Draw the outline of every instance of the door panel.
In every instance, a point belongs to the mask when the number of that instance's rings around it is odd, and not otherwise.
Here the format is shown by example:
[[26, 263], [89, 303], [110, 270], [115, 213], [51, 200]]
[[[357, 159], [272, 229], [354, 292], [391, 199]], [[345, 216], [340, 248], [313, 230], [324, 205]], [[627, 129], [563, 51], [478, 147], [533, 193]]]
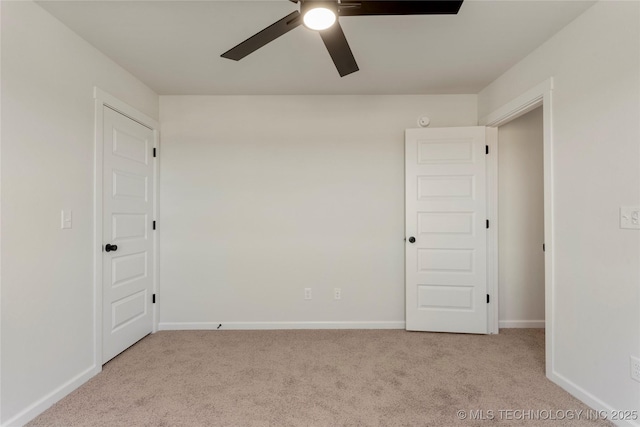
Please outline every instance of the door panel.
[[153, 244], [151, 230], [153, 210], [153, 172], [152, 155], [154, 134], [152, 130], [107, 107], [103, 107], [104, 134], [103, 244], [117, 245], [117, 250], [103, 253], [103, 364], [152, 331], [152, 315], [153, 269], [150, 265], [153, 256]]
[[411, 330], [475, 333], [487, 333], [486, 279], [486, 194], [485, 127], [469, 127], [465, 128], [411, 129], [406, 131], [406, 316], [406, 329]]

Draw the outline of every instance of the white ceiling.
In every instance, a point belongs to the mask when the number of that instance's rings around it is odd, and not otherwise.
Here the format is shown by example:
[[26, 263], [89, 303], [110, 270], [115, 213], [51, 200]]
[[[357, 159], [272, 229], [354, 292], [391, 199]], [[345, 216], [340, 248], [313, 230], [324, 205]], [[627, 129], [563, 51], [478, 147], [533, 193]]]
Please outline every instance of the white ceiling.
[[465, 0], [458, 15], [424, 16], [383, 16], [343, 17], [340, 21], [360, 68], [356, 73], [340, 78], [319, 36], [303, 27], [299, 27], [238, 62], [222, 58], [220, 54], [296, 9], [297, 5], [286, 0], [230, 1], [61, 1], [48, 0], [38, 2], [44, 8], [97, 48], [136, 76], [161, 95], [182, 94], [437, 94], [476, 93], [587, 9], [594, 1]]

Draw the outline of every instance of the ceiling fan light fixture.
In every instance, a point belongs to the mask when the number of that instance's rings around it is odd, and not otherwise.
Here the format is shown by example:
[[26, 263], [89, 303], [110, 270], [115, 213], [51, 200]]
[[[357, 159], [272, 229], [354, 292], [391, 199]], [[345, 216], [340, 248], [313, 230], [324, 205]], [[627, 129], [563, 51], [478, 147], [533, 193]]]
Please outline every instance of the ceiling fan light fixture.
[[257, 50], [301, 25], [318, 32], [339, 74], [343, 77], [359, 70], [358, 66], [340, 23], [339, 19], [345, 16], [352, 16], [415, 15], [428, 15], [457, 14], [464, 0], [289, 0], [298, 4], [300, 8], [260, 31], [221, 55], [221, 57], [237, 61]]
[[335, 11], [323, 6], [319, 6], [308, 9], [304, 14], [303, 21], [305, 26], [310, 29], [320, 31], [325, 30], [333, 26], [337, 19]]

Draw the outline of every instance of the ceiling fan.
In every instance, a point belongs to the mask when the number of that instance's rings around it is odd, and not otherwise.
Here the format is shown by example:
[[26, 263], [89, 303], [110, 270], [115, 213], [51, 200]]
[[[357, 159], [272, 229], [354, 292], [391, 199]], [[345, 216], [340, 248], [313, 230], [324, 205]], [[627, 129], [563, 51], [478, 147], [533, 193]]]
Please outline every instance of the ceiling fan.
[[302, 24], [306, 27], [319, 33], [341, 77], [355, 72], [359, 69], [339, 22], [338, 18], [347, 16], [386, 15], [419, 15], [442, 14], [457, 14], [464, 0], [433, 0], [429, 1], [407, 0], [388, 1], [384, 0], [289, 0], [294, 3], [300, 2], [300, 11], [295, 11], [254, 35], [221, 55], [222, 57], [238, 61], [260, 48]]

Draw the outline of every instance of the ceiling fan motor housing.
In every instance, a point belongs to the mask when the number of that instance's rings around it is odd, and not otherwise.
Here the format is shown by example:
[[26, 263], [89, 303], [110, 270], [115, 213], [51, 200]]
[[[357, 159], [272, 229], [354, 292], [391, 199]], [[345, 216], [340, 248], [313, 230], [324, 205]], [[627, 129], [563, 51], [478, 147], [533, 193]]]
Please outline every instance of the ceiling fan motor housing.
[[338, 13], [338, 1], [314, 0], [301, 0], [300, 11], [303, 16], [308, 10], [319, 7], [328, 9], [332, 11], [337, 15]]

